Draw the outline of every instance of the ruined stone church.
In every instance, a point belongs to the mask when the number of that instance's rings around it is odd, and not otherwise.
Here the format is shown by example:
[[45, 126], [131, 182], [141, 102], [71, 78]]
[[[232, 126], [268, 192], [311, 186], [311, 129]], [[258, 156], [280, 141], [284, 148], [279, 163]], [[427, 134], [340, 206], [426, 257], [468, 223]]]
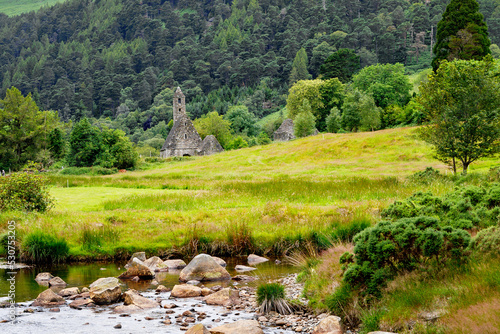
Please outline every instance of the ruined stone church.
[[186, 113], [185, 96], [179, 87], [176, 88], [173, 99], [173, 125], [160, 152], [160, 156], [163, 158], [175, 156], [192, 156], [209, 155], [225, 151], [215, 137], [212, 135], [207, 136], [203, 141]]

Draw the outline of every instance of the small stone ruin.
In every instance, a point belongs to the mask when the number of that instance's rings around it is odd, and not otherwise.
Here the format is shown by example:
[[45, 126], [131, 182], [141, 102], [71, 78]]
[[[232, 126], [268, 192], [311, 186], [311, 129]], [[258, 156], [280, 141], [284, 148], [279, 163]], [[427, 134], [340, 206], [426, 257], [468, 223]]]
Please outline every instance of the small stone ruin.
[[203, 141], [186, 113], [185, 97], [179, 86], [174, 93], [173, 102], [173, 125], [160, 152], [160, 157], [165, 158], [175, 156], [192, 156], [209, 155], [225, 151], [214, 136], [207, 136]]
[[273, 137], [274, 141], [287, 141], [292, 140], [296, 138], [294, 134], [294, 124], [292, 119], [285, 119], [279, 128], [274, 132]]

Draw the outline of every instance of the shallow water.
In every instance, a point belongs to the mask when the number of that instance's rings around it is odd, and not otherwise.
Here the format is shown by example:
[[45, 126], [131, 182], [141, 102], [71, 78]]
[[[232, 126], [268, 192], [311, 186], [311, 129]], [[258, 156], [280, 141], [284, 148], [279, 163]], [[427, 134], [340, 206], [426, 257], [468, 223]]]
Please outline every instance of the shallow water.
[[[116, 277], [123, 272], [123, 264], [96, 263], [92, 264], [76, 264], [47, 267], [35, 267], [17, 270], [16, 281], [16, 300], [19, 304], [15, 310], [17, 316], [15, 322], [0, 323], [0, 329], [7, 330], [7, 333], [48, 333], [52, 334], [65, 333], [94, 333], [107, 332], [140, 333], [168, 333], [177, 334], [184, 333], [177, 324], [167, 325], [162, 323], [166, 316], [165, 309], [159, 308], [134, 313], [126, 318], [112, 312], [112, 308], [108, 306], [98, 306], [93, 309], [74, 310], [65, 305], [59, 306], [60, 312], [51, 312], [46, 308], [36, 307], [34, 313], [28, 313], [24, 312], [40, 292], [48, 288], [38, 284], [34, 279], [39, 272], [49, 271], [55, 276], [59, 276], [68, 283], [68, 287], [76, 286], [81, 287], [87, 286], [97, 279], [103, 277]], [[175, 314], [181, 314], [187, 310], [207, 313], [207, 318], [195, 323], [202, 323], [208, 327], [213, 327], [243, 319], [255, 319], [255, 314], [237, 310], [229, 311], [223, 307], [206, 305], [202, 302], [202, 298], [168, 299], [170, 293], [160, 295], [163, 304], [172, 302], [180, 307], [174, 309], [175, 313], [167, 315], [174, 322]], [[254, 286], [260, 282], [284, 277], [297, 271], [292, 266], [277, 265], [272, 261], [257, 265], [256, 271], [242, 273], [258, 277], [257, 281], [248, 283], [226, 282], [216, 282], [203, 285], [208, 286], [219, 284], [223, 285]], [[143, 296], [154, 299], [160, 296], [154, 294], [155, 285], [151, 285], [151, 281], [134, 282], [130, 281], [121, 281], [123, 290], [131, 288], [141, 291]], [[179, 271], [172, 272], [157, 273], [156, 280], [167, 287], [172, 287], [177, 284]], [[8, 283], [5, 279], [10, 277], [7, 269], [0, 269], [0, 298], [4, 299], [8, 292]], [[240, 264], [246, 265], [246, 257], [226, 259], [228, 264], [227, 269], [232, 276], [240, 274], [234, 270], [235, 265]], [[281, 328], [263, 328], [265, 334], [294, 333]], [[9, 316], [9, 308], [0, 308], [0, 320], [6, 320]], [[121, 330], [113, 327], [118, 324], [122, 324]], [[147, 316], [154, 320], [146, 320]]]
[[[68, 285], [67, 287], [87, 287], [93, 282], [99, 278], [106, 277], [117, 277], [125, 271], [124, 267], [125, 263], [79, 263], [66, 265], [48, 266], [34, 266], [30, 268], [20, 269], [16, 270], [16, 302], [23, 302], [35, 299], [39, 294], [48, 287], [40, 285], [35, 281], [36, 275], [41, 272], [50, 272], [52, 275], [61, 277]], [[255, 285], [264, 280], [275, 279], [283, 277], [297, 271], [294, 267], [280, 264], [276, 265], [273, 260], [256, 266], [257, 270], [249, 272], [239, 273], [234, 270], [235, 264], [247, 265], [246, 261], [246, 257], [235, 257], [226, 259], [228, 272], [233, 276], [239, 274], [244, 274], [257, 277], [258, 281], [250, 283], [250, 285]], [[155, 279], [158, 283], [170, 288], [179, 283], [178, 278], [180, 270], [170, 272], [161, 272], [157, 274]], [[121, 281], [123, 290], [130, 288], [140, 291], [146, 291], [157, 287], [152, 285], [150, 280], [135, 282], [128, 280]], [[10, 285], [7, 279], [11, 277], [8, 273], [9, 269], [0, 269], [0, 301], [4, 299], [8, 294]], [[203, 284], [208, 287], [215, 285], [230, 285], [239, 283], [233, 281], [229, 282], [221, 282]]]

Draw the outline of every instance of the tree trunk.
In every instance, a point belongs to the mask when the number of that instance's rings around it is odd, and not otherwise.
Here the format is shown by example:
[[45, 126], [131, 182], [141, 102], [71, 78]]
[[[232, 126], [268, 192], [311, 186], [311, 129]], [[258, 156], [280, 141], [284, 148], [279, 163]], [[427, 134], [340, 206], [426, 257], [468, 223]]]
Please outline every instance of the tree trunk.
[[467, 175], [468, 165], [469, 167], [470, 162], [464, 162], [462, 161], [463, 168], [462, 175], [465, 175], [463, 176]]
[[452, 157], [452, 162], [453, 172], [455, 176], [457, 172], [456, 167], [456, 161], [455, 157]]

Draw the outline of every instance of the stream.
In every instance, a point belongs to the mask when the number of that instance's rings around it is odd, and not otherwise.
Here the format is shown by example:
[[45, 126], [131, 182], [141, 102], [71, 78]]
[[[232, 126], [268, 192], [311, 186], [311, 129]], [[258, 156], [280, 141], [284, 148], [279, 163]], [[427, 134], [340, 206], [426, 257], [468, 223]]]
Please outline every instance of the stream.
[[[38, 284], [34, 279], [39, 272], [49, 272], [61, 278], [67, 283], [67, 287], [87, 287], [98, 278], [107, 277], [116, 277], [125, 271], [124, 267], [125, 263], [78, 263], [76, 264], [49, 266], [35, 266], [28, 268], [17, 269], [15, 290], [17, 306], [15, 322], [5, 322], [9, 317], [9, 308], [0, 308], [0, 329], [5, 328], [9, 333], [95, 333], [113, 331], [128, 333], [184, 333], [175, 322], [175, 316], [187, 311], [207, 313], [207, 318], [197, 322], [209, 327], [213, 327], [243, 319], [255, 319], [255, 313], [242, 310], [229, 310], [223, 307], [206, 305], [200, 297], [179, 299], [179, 298], [169, 299], [170, 293], [155, 294], [156, 284], [149, 280], [135, 282], [129, 280], [121, 281], [122, 292], [134, 288], [145, 297], [155, 299], [161, 297], [161, 305], [175, 303], [174, 313], [166, 315], [172, 320], [172, 325], [165, 325], [166, 311], [163, 307], [125, 315], [113, 313], [112, 309], [115, 305], [75, 310], [66, 305], [58, 306], [59, 312], [51, 312], [48, 308], [30, 307], [33, 300], [48, 287]], [[256, 270], [244, 274], [257, 277], [256, 281], [243, 283], [232, 281], [203, 283], [207, 288], [218, 284], [224, 287], [231, 286], [245, 290], [245, 287], [254, 288], [260, 283], [283, 278], [298, 271], [294, 267], [276, 263], [272, 260], [258, 265]], [[178, 283], [179, 271], [157, 272], [155, 280], [169, 289]], [[8, 269], [0, 265], [0, 302], [6, 301], [10, 286], [7, 280], [10, 276]], [[240, 264], [246, 265], [246, 257], [226, 258], [228, 272], [233, 276], [243, 273], [234, 271], [235, 265]], [[277, 327], [262, 328], [266, 334], [293, 333]], [[114, 327], [121, 324], [120, 330]]]

